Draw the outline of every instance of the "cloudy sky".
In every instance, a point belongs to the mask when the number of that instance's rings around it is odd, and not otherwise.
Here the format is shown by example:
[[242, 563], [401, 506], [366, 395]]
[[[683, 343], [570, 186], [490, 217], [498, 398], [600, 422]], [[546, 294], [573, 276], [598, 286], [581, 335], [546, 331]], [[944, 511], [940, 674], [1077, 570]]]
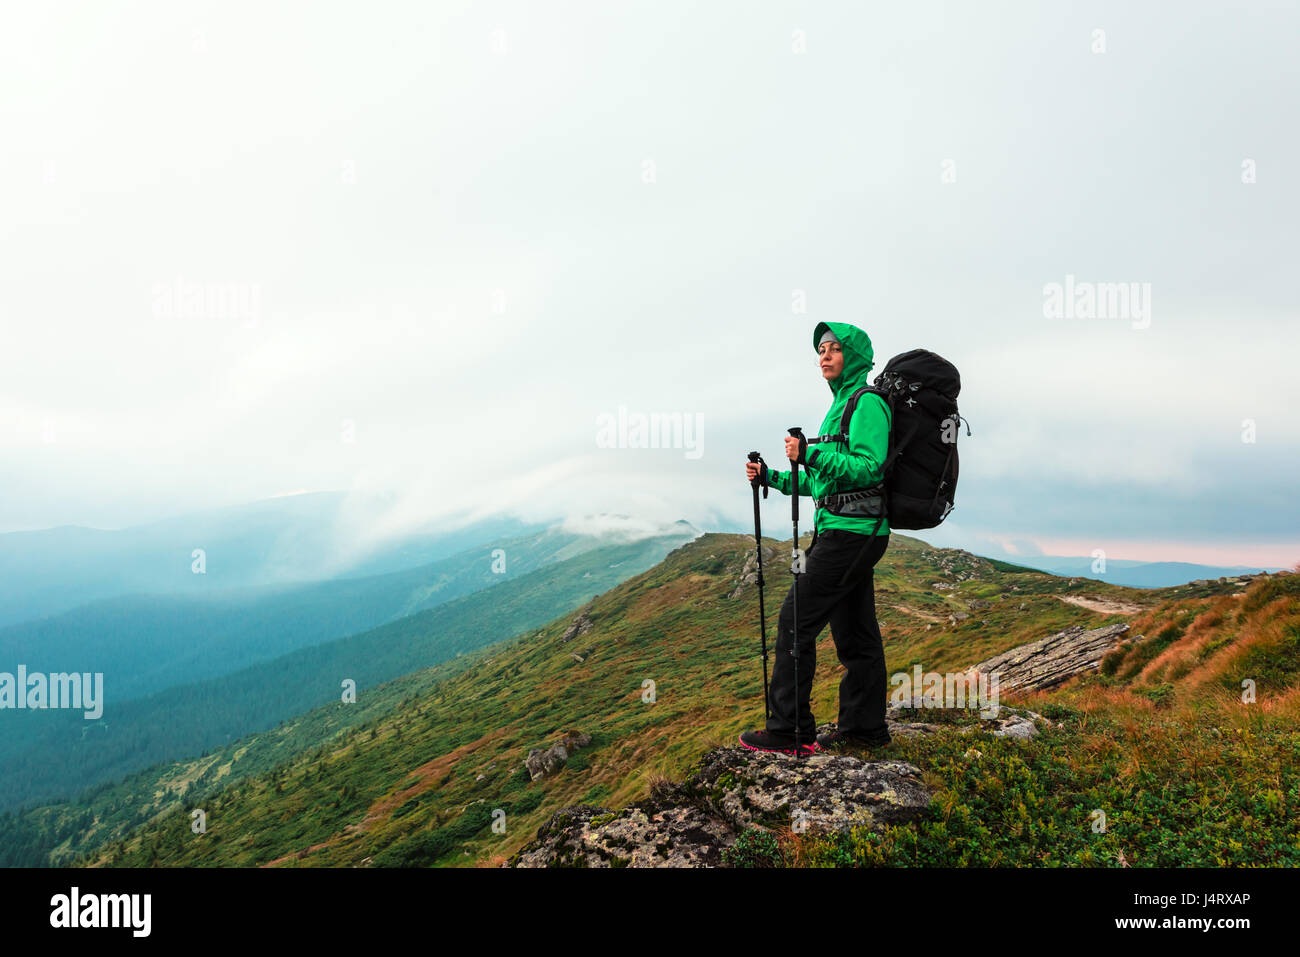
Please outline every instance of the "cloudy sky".
[[[608, 512], [723, 529], [752, 522], [744, 453], [778, 459], [787, 427], [817, 428], [830, 400], [810, 342], [818, 320], [854, 322], [872, 337], [878, 361], [919, 345], [947, 356], [962, 370], [962, 472], [956, 511], [925, 539], [993, 554], [1069, 554], [1289, 566], [1300, 560], [1297, 251], [1300, 85], [1293, 48], [1300, 22], [1295, 4], [618, 2], [72, 3], [7, 7], [0, 25], [0, 330], [0, 532], [76, 523], [106, 528], [303, 490], [396, 491], [410, 519], [510, 510], [532, 518]], [[1052, 317], [1044, 287], [1137, 284], [1122, 315]], [[692, 428], [674, 448], [632, 448], [601, 424], [650, 413], [681, 416]], [[766, 504], [765, 527], [787, 535], [785, 499]]]

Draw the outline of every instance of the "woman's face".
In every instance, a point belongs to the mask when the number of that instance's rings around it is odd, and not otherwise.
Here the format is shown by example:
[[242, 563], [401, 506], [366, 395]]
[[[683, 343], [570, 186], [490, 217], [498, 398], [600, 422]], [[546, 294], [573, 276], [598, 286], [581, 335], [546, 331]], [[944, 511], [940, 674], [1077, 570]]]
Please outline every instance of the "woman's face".
[[828, 341], [820, 345], [818, 350], [819, 356], [819, 363], [824, 377], [828, 382], [835, 379], [843, 372], [844, 358], [840, 343]]

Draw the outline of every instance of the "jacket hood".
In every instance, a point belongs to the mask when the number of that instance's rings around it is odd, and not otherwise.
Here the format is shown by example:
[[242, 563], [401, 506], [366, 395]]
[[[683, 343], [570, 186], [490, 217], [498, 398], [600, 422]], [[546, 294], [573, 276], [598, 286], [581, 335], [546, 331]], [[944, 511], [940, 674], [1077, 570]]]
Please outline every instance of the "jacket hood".
[[813, 332], [813, 343], [815, 352], [825, 331], [830, 330], [839, 339], [844, 357], [844, 367], [839, 377], [828, 381], [828, 385], [835, 396], [839, 397], [847, 389], [849, 393], [867, 383], [867, 376], [874, 365], [872, 344], [866, 333], [851, 324], [836, 322], [819, 322]]

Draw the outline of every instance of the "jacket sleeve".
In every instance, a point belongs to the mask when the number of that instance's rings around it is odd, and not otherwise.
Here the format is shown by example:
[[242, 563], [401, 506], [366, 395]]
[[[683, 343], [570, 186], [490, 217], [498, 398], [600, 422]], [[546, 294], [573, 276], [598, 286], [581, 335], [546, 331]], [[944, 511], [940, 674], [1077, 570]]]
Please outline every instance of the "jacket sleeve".
[[[771, 488], [786, 495], [790, 495], [791, 489], [791, 471], [779, 471], [768, 467], [768, 483]], [[801, 465], [800, 490], [800, 496], [812, 496], [811, 481]]]
[[884, 462], [888, 454], [891, 414], [885, 400], [873, 392], [862, 397], [849, 423], [849, 439], [847, 451], [838, 450], [835, 443], [820, 443], [810, 448], [807, 456], [809, 469], [815, 473], [824, 489], [836, 491], [846, 491], [874, 486], [882, 479]]

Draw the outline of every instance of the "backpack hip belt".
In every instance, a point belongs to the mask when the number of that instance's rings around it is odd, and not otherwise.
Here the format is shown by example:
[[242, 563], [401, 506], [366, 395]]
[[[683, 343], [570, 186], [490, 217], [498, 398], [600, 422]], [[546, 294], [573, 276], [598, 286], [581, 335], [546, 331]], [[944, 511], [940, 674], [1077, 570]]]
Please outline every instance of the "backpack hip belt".
[[885, 487], [883, 482], [869, 488], [829, 494], [823, 497], [814, 499], [817, 508], [824, 509], [834, 515], [846, 517], [881, 518], [885, 513]]

